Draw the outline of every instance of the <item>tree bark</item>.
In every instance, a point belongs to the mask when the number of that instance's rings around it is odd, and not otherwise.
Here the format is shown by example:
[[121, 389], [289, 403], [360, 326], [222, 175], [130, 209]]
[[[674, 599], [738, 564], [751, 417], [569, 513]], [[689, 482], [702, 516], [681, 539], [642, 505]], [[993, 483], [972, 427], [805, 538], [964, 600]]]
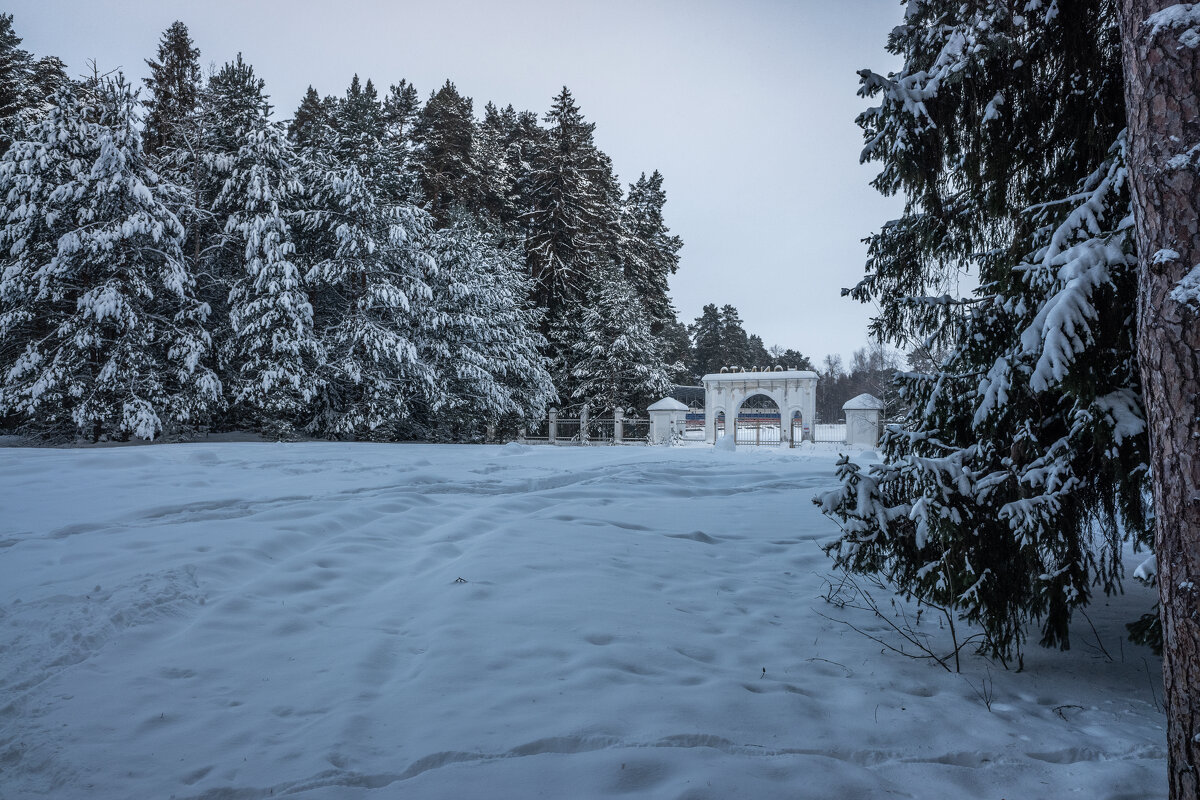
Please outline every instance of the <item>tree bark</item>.
[[1138, 349], [1151, 449], [1156, 524], [1156, 548], [1164, 641], [1164, 683], [1168, 728], [1168, 776], [1171, 799], [1195, 800], [1200, 794], [1200, 578], [1200, 306], [1173, 292], [1194, 267], [1200, 270], [1200, 7], [1161, 0], [1121, 0], [1121, 27], [1128, 122], [1128, 159], [1139, 260]]

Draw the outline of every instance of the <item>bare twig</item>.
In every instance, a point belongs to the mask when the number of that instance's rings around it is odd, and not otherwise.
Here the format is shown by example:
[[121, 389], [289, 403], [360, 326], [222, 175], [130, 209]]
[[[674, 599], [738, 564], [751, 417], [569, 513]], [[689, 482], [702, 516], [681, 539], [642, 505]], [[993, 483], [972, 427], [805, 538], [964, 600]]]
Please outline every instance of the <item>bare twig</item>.
[[968, 684], [990, 713], [992, 709], [992, 704], [995, 698], [994, 681], [991, 675], [990, 668], [988, 666], [986, 676], [982, 678], [978, 686], [965, 676], [962, 677]]
[[1066, 709], [1072, 709], [1085, 710], [1083, 706], [1074, 704], [1066, 704], [1054, 707], [1053, 712], [1065, 721], [1069, 721], [1064, 713]]
[[811, 657], [805, 660], [809, 662], [819, 661], [838, 666], [846, 670], [848, 673], [853, 674], [853, 670], [841, 663], [827, 659], [818, 657]]
[[[959, 654], [963, 647], [979, 640], [986, 641], [986, 634], [977, 633], [959, 642], [954, 624], [952, 610], [919, 600], [919, 605], [928, 607], [940, 613], [949, 623], [953, 649], [944, 655], [939, 655], [934, 651], [930, 635], [916, 629], [920, 621], [920, 613], [914, 621], [910, 619], [904, 606], [892, 600], [899, 623], [883, 614], [872, 594], [847, 573], [843, 573], [837, 581], [825, 575], [826, 591], [822, 599], [840, 609], [848, 608], [872, 613], [912, 647], [916, 652], [906, 649], [903, 643], [898, 647], [857, 627], [846, 620], [832, 618], [818, 612], [822, 617], [841, 624], [897, 653], [919, 659], [931, 659], [950, 672], [961, 673], [961, 664]], [[867, 576], [866, 581], [881, 589], [887, 589], [886, 585], [876, 576]], [[953, 668], [948, 664], [951, 657], [955, 658]]]
[[1079, 608], [1079, 612], [1087, 621], [1096, 639], [1096, 647], [1104, 656], [1107, 662], [1112, 663], [1114, 659], [1104, 646], [1096, 628], [1091, 619], [1083, 609]]
[[1154, 682], [1147, 660], [1143, 657], [1142, 659], [1146, 672], [1154, 706], [1158, 711], [1165, 711], [1165, 709], [1160, 703], [1155, 689]]

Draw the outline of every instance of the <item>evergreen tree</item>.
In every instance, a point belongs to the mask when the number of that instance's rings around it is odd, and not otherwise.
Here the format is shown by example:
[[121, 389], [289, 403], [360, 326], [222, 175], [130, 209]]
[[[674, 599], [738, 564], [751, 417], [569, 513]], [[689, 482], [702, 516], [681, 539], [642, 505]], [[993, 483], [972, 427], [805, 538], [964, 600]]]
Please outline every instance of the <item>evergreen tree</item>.
[[0, 17], [0, 119], [4, 124], [4, 147], [10, 142], [13, 129], [19, 123], [15, 118], [25, 107], [28, 99], [33, 57], [29, 52], [21, 48], [22, 39], [16, 35], [13, 25], [13, 14], [2, 13]]
[[399, 83], [391, 86], [382, 106], [384, 129], [384, 144], [391, 155], [393, 168], [396, 172], [393, 191], [398, 200], [402, 198], [409, 203], [419, 203], [421, 194], [420, 181], [414, 156], [417, 146], [415, 139], [417, 124], [421, 107], [417, 92], [413, 85], [402, 79]]
[[723, 349], [722, 324], [720, 312], [715, 304], [707, 304], [703, 307], [701, 316], [697, 318], [691, 328], [692, 344], [692, 371], [698, 380], [707, 374], [717, 373], [724, 366], [729, 366]]
[[460, 208], [477, 213], [483, 206], [483, 177], [476, 161], [475, 130], [472, 99], [462, 96], [451, 81], [447, 81], [444, 86], [432, 94], [421, 111], [414, 136], [418, 147], [416, 163], [424, 196], [439, 225], [447, 225], [453, 209]]
[[698, 379], [693, 373], [692, 368], [693, 360], [691, 348], [691, 339], [687, 326], [676, 319], [672, 319], [666, 323], [659, 337], [662, 346], [663, 362], [675, 366], [670, 377], [674, 383], [685, 385], [695, 385]]
[[747, 339], [747, 362], [755, 366], [764, 367], [768, 366], [772, 360], [770, 355], [761, 337], [755, 334], [750, 334]]
[[607, 269], [614, 259], [619, 210], [613, 190], [615, 183], [608, 158], [598, 151], [593, 142], [594, 123], [585, 121], [569, 90], [564, 86], [545, 119], [550, 125], [546, 146], [536, 151], [537, 161], [528, 180], [531, 207], [527, 216], [526, 258], [533, 284], [535, 303], [547, 312], [547, 326], [553, 325], [564, 314], [586, 301], [594, 278], [614, 279]]
[[407, 143], [412, 142], [421, 110], [421, 106], [416, 88], [403, 78], [399, 83], [391, 86], [383, 104], [383, 114], [391, 135]]
[[663, 209], [666, 199], [662, 186], [663, 176], [656, 170], [648, 179], [644, 173], [630, 187], [621, 209], [621, 252], [624, 275], [648, 313], [653, 335], [660, 335], [666, 326], [675, 320], [675, 313], [668, 295], [668, 278], [677, 271], [682, 240], [670, 234], [663, 217]]
[[378, 160], [387, 156], [381, 152], [385, 126], [382, 107], [376, 89], [369, 78], [363, 86], [358, 76], [354, 75], [345, 96], [334, 108], [332, 116], [336, 137], [329, 143], [334, 149], [333, 154], [338, 160], [360, 164], [380, 177], [385, 177], [376, 167]]
[[42, 118], [48, 111], [48, 99], [60, 88], [68, 84], [63, 62], [52, 55], [36, 60], [32, 54], [20, 47], [22, 40], [15, 33], [12, 14], [0, 13], [0, 155], [6, 150], [16, 132]]
[[[842, 521], [844, 534], [830, 550], [849, 569], [884, 573], [907, 595], [950, 609], [983, 628], [989, 653], [1019, 660], [1027, 623], [1041, 622], [1043, 644], [1067, 647], [1071, 611], [1088, 602], [1095, 586], [1111, 591], [1118, 583], [1123, 538], [1146, 539], [1146, 442], [1132, 332], [1133, 244], [1129, 233], [1119, 52], [1111, 0], [1032, 7], [1019, 13], [1005, 4], [930, 1], [910, 4], [904, 25], [893, 32], [888, 48], [905, 60], [900, 73], [885, 77], [863, 70], [861, 93], [882, 101], [860, 117], [867, 144], [862, 158], [883, 164], [875, 185], [884, 193], [904, 192], [907, 212], [870, 239], [867, 277], [850, 293], [881, 306], [874, 333], [898, 345], [950, 351], [935, 373], [901, 375], [897, 391], [910, 414], [885, 435], [886, 463], [867, 472], [846, 461], [839, 466], [845, 489], [822, 498], [824, 509]], [[964, 299], [946, 292], [960, 270], [978, 270], [980, 289]]]
[[582, 405], [586, 404], [595, 415], [608, 415], [617, 409], [627, 412], [640, 410], [670, 392], [672, 385], [670, 375], [679, 365], [665, 366], [657, 337], [652, 336], [647, 315], [629, 285], [615, 274], [594, 284], [593, 296], [582, 314], [571, 371], [571, 399]]
[[41, 429], [74, 430], [97, 439], [102, 435], [153, 439], [169, 426], [200, 420], [219, 397], [220, 383], [202, 363], [211, 342], [202, 326], [208, 309], [194, 296], [194, 283], [182, 260], [182, 227], [157, 195], [157, 177], [146, 165], [137, 128], [137, 98], [127, 83], [120, 78], [92, 86], [85, 104], [67, 86], [58, 90], [52, 112], [6, 152], [0, 174], [0, 191], [9, 199], [2, 237], [11, 260], [5, 263], [0, 284], [0, 341], [25, 340], [15, 360], [6, 357], [0, 382], [0, 413], [15, 411]]
[[814, 366], [809, 358], [797, 350], [790, 348], [780, 350], [779, 348], [774, 347], [769, 349], [770, 358], [773, 364], [783, 366], [787, 369], [807, 370], [815, 371]]
[[194, 130], [202, 82], [200, 63], [200, 50], [195, 46], [184, 23], [176, 20], [162, 35], [155, 60], [146, 60], [152, 74], [144, 81], [150, 94], [145, 104], [147, 110], [143, 131], [143, 145], [146, 153], [151, 156], [179, 148], [182, 138]]
[[509, 226], [517, 221], [522, 212], [518, 202], [518, 174], [519, 164], [515, 164], [510, 152], [517, 132], [517, 116], [511, 105], [502, 112], [489, 102], [484, 108], [484, 117], [477, 130], [473, 160], [480, 168], [482, 194], [480, 211], [502, 226]]
[[[539, 124], [538, 114], [530, 111], [514, 112], [505, 141], [506, 170], [512, 181], [507, 198], [507, 205], [513, 215], [511, 220], [501, 217], [501, 223], [516, 223], [523, 238], [529, 235], [532, 225], [539, 166], [545, 163], [550, 141], [549, 132]], [[528, 249], [526, 248], [527, 269], [532, 277], [532, 269], [528, 261]], [[511, 109], [510, 105], [505, 111], [506, 116]], [[509, 121], [503, 123], [507, 129]], [[534, 295], [538, 294], [535, 286]]]
[[720, 329], [721, 355], [725, 365], [738, 366], [747, 369], [756, 363], [750, 346], [749, 337], [745, 330], [738, 311], [734, 306], [727, 304], [720, 309]]
[[511, 430], [543, 417], [549, 404], [557, 399], [542, 349], [547, 344], [538, 331], [539, 312], [529, 306], [528, 285], [518, 255], [502, 250], [463, 213], [457, 215], [450, 226], [435, 233], [431, 244], [439, 267], [433, 300], [437, 336], [427, 337], [427, 359], [440, 374], [446, 400], [434, 417], [442, 431], [457, 438], [480, 433], [485, 422], [500, 423]]
[[268, 121], [269, 108], [263, 82], [239, 56], [211, 77], [206, 95], [207, 117], [204, 157], [210, 180], [221, 183], [210, 208], [215, 225], [211, 242], [205, 249], [205, 270], [212, 294], [221, 300], [217, 328], [222, 345], [221, 360], [234, 417], [273, 435], [289, 436], [297, 428], [312, 425], [313, 402], [321, 386], [318, 370], [323, 358], [313, 330], [313, 314], [295, 244], [295, 228], [303, 222], [303, 190], [296, 153], [282, 130]]
[[313, 144], [312, 137], [313, 131], [330, 124], [330, 104], [322, 100], [315, 89], [310, 85], [307, 89], [305, 95], [288, 126], [288, 136], [297, 147], [306, 147]]
[[314, 146], [307, 151], [307, 178], [315, 208], [307, 241], [317, 260], [307, 274], [316, 296], [318, 333], [326, 355], [317, 430], [332, 436], [389, 437], [411, 414], [415, 403], [441, 404], [445, 390], [421, 351], [433, 326], [431, 305], [436, 265], [426, 248], [432, 220], [426, 212], [394, 199], [400, 155], [388, 147], [381, 106], [370, 81], [362, 88], [356, 76], [333, 114], [333, 126], [311, 136]]

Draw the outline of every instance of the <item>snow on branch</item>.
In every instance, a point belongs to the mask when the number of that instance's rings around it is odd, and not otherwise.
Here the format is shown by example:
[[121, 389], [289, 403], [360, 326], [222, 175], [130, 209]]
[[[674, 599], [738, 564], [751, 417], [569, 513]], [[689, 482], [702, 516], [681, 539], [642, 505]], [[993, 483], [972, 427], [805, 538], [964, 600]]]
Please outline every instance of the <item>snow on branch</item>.
[[1152, 14], [1144, 20], [1143, 27], [1149, 28], [1148, 35], [1151, 40], [1167, 32], [1175, 33], [1181, 46], [1177, 49], [1200, 47], [1200, 3], [1177, 3]]
[[1031, 285], [1043, 284], [1050, 290], [1049, 297], [1020, 338], [1024, 356], [1037, 355], [1037, 363], [1030, 378], [1030, 388], [1040, 392], [1058, 383], [1067, 375], [1076, 358], [1092, 341], [1090, 324], [1098, 318], [1092, 297], [1101, 287], [1112, 284], [1114, 272], [1131, 267], [1135, 262], [1130, 252], [1128, 218], [1123, 215], [1116, 226], [1105, 223], [1122, 210], [1113, 208], [1111, 202], [1124, 184], [1126, 172], [1123, 156], [1125, 139], [1123, 133], [1114, 147], [1113, 157], [1084, 183], [1095, 186], [1051, 233], [1049, 243], [1036, 253], [1031, 263], [1023, 264], [1016, 268], [1025, 272]]

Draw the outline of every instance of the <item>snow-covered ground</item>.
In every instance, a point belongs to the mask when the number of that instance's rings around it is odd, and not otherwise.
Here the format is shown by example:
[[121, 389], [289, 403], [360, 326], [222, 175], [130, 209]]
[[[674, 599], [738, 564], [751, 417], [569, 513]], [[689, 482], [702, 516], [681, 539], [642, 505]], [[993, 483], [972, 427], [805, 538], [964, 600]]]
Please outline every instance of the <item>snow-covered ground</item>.
[[[1031, 647], [1019, 675], [967, 655], [961, 675], [897, 655], [822, 613], [890, 639], [880, 618], [824, 602], [829, 563], [816, 544], [834, 532], [809, 499], [831, 483], [836, 447], [718, 451], [711, 448], [591, 448], [225, 443], [76, 450], [0, 449], [0, 798], [110, 798], [580, 798], [625, 795], [670, 798], [1149, 798], [1165, 796], [1164, 721], [1155, 704], [1160, 662], [1122, 639], [1122, 624], [1150, 607], [1149, 591], [1131, 582], [1126, 596], [1098, 602], [1090, 612], [1109, 660], [1082, 619], [1068, 654]], [[920, 627], [944, 645], [948, 635], [927, 615]]]

